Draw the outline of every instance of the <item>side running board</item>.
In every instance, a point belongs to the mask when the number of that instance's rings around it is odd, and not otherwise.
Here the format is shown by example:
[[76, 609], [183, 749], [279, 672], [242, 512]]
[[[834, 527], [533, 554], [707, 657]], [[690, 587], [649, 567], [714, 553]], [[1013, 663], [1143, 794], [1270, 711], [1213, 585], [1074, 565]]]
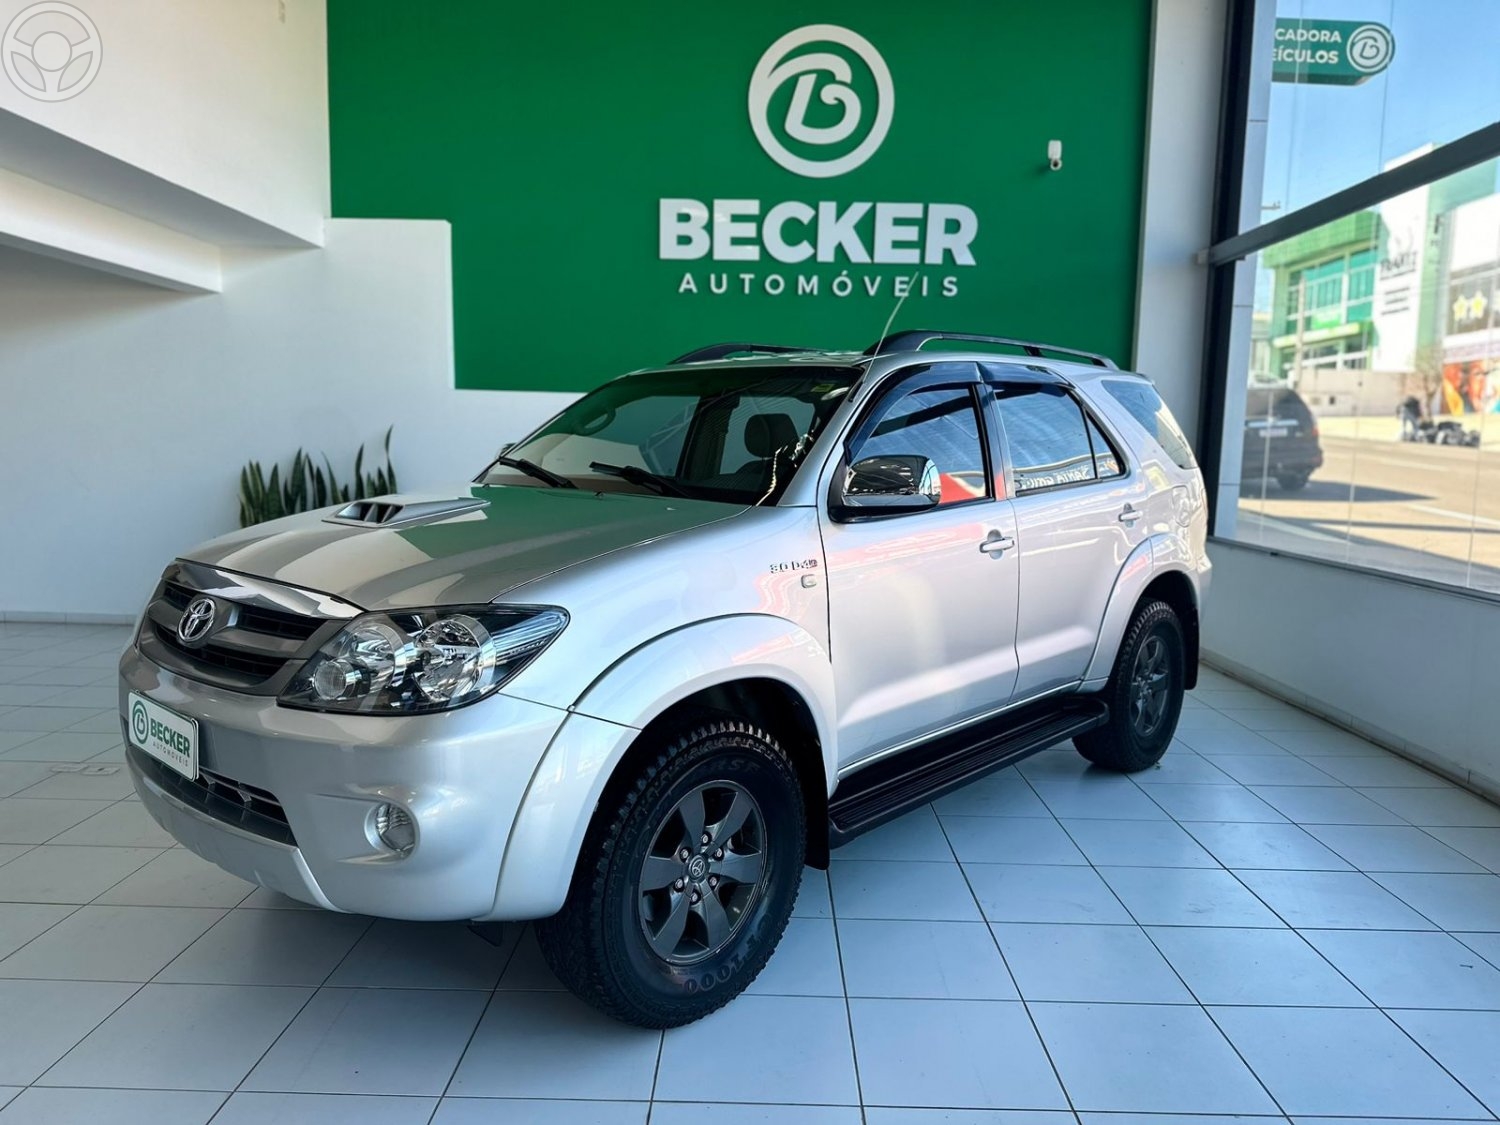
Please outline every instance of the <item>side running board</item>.
[[872, 764], [842, 780], [832, 795], [829, 808], [829, 846], [839, 846], [917, 806], [944, 795], [980, 777], [1104, 724], [1108, 719], [1108, 706], [1095, 697], [1072, 696], [1046, 701], [1005, 714], [993, 720], [944, 735]]

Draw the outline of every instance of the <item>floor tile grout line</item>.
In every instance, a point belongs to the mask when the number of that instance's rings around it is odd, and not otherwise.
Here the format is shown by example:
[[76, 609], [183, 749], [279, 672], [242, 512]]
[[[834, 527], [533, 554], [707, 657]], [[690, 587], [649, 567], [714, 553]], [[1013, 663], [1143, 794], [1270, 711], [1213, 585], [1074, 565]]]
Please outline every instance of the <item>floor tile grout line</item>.
[[529, 923], [520, 923], [517, 928], [514, 941], [504, 957], [495, 980], [462, 1049], [456, 1055], [453, 1067], [449, 1074], [442, 1091], [438, 1096], [428, 1120], [428, 1125], [433, 1121], [444, 1099], [448, 1097], [454, 1080], [470, 1049], [480, 1027], [499, 994], [499, 984], [519, 951]]
[[[1394, 1019], [1386, 1009], [1374, 1001], [1374, 999], [1351, 978], [1311, 943], [1299, 927], [1293, 925], [1258, 894], [1236, 874], [1235, 870], [1226, 868], [1239, 884], [1243, 887], [1277, 917], [1284, 922], [1289, 930], [1297, 935], [1309, 949], [1342, 978], [1359, 994], [1369, 1001], [1372, 1007], [1377, 1011], [1428, 1058], [1461, 1089], [1473, 1099], [1475, 1103], [1490, 1112], [1494, 1116], [1500, 1116], [1471, 1090], [1439, 1060], [1420, 1043], [1398, 1022]], [[1446, 930], [1412, 904], [1395, 892], [1370, 877], [1370, 873], [1339, 853], [1329, 845], [1311, 834], [1306, 833], [1311, 837], [1338, 855], [1351, 865], [1355, 871], [1373, 884], [1394, 897], [1409, 909], [1435, 927], [1436, 932], [1442, 933], [1463, 945], [1461, 941]], [[1205, 1013], [1224, 1038], [1241, 1058], [1247, 1067], [1262, 1085], [1275, 1104], [1286, 1113], [1279, 1100], [1271, 1093], [1270, 1089], [1240, 1053], [1238, 1047], [1223, 1030], [1207, 1005], [1202, 1005]], [[1142, 925], [1143, 931], [1155, 947], [1155, 940], [1147, 929]], [[1400, 814], [1386, 806], [1382, 806], [1395, 815], [1405, 820]], [[1306, 830], [1300, 822], [1291, 821], [1305, 832]], [[1164, 960], [1167, 960], [1165, 954], [1157, 947]], [[1358, 792], [1353, 786], [1345, 786], [1351, 790]], [[1404, 931], [1408, 932], [1434, 932], [1432, 931]], [[1176, 971], [1168, 959], [1167, 964]], [[1319, 927], [1306, 927], [1310, 929], [1319, 929]], [[1361, 792], [1360, 796], [1367, 796]], [[1399, 932], [1397, 931], [1382, 931], [1386, 932]], [[1369, 931], [1373, 932], [1383, 932], [1381, 931]], [[1189, 988], [1190, 993], [1193, 991]]]
[[[204, 988], [299, 989], [314, 986], [279, 984], [241, 984], [233, 982], [171, 981], [133, 981], [114, 978], [42, 977], [0, 977], [0, 982], [26, 982], [147, 985], [162, 989]], [[1031, 1002], [1062, 1006], [1083, 1005], [1095, 1007], [1205, 1007], [1205, 1002], [1196, 998], [1185, 1000], [1121, 1000], [1033, 998]], [[1316, 1004], [1246, 1003], [1212, 1003], [1215, 1008], [1300, 1011], [1342, 1010], [1366, 1012], [1382, 1008], [1377, 1004]], [[946, 1003], [979, 1005], [1018, 1002], [1022, 999], [920, 995], [894, 997], [854, 992], [848, 999], [940, 1001]], [[491, 994], [490, 990], [478, 988], [434, 988], [423, 986], [330, 985], [326, 988], [350, 992], [383, 991]], [[1448, 1013], [1491, 1013], [1495, 1009], [1406, 1003], [1392, 1010]], [[565, 990], [541, 988], [513, 988], [494, 991], [494, 997], [518, 995], [561, 996]], [[778, 999], [839, 999], [835, 996], [821, 994], [756, 992], [750, 996]], [[945, 925], [966, 925], [944, 920], [933, 920]], [[1131, 923], [1114, 923], [1114, 928], [1129, 927]], [[1066, 922], [1045, 925], [1071, 925]]]
[[[31, 943], [44, 936], [58, 925], [81, 910], [85, 904], [24, 903], [5, 903], [0, 905], [16, 905], [69, 906], [73, 907], [67, 913], [57, 919], [45, 929], [0, 958], [0, 969], [3, 970], [3, 963], [11, 956], [28, 947]], [[0, 980], [21, 979], [49, 979], [47, 978], [13, 978], [5, 976], [1, 970], [0, 975]]]
[[[448, 1097], [454, 1080], [466, 1057], [480, 1028], [499, 995], [498, 988], [493, 988], [489, 993], [461, 1049], [454, 1058], [453, 1065], [434, 1106], [432, 1115], [429, 1116], [429, 1125], [435, 1116], [444, 1099]], [[506, 960], [506, 968], [520, 943], [519, 939]], [[503, 977], [504, 966], [500, 972]]]
[[[1365, 868], [1339, 850], [1336, 846], [1313, 833], [1306, 833], [1316, 841], [1350, 865], [1352, 869], [1368, 874], [1479, 874], [1487, 872], [1483, 865], [1429, 833], [1423, 827], [1414, 825], [1340, 825], [1314, 824], [1313, 827], [1332, 828], [1400, 828], [1409, 827], [1424, 835], [1435, 843], [1453, 852], [1482, 870], [1478, 872], [1448, 871], [1424, 869], [1386, 870], [1376, 868]], [[1299, 824], [1305, 832], [1307, 828]]]
[[859, 1063], [859, 1053], [855, 1034], [851, 1003], [838, 922], [837, 907], [833, 897], [831, 872], [824, 872], [828, 888], [830, 921], [832, 925], [835, 951], [838, 962], [842, 997], [845, 1009], [851, 1055], [861, 1122], [865, 1123], [867, 1119], [863, 1086]]
[[[87, 906], [102, 905], [106, 906], [121, 905], [130, 905], [128, 904], [99, 904], [97, 900], [105, 894], [107, 894], [120, 884], [166, 852], [173, 849], [168, 848], [163, 849], [128, 849], [131, 850], [153, 850], [157, 852], [157, 855], [152, 856], [124, 875], [91, 899], [84, 903], [77, 904], [77, 909], [71, 913], [75, 913]], [[16, 953], [20, 952], [20, 948], [24, 948], [24, 946], [13, 951], [4, 958], [0, 958], [0, 967], [7, 960]], [[70, 903], [22, 903], [29, 905], [75, 905]], [[41, 847], [47, 845], [36, 845], [31, 850]], [[56, 845], [59, 846], [85, 846], [83, 845]], [[59, 919], [59, 924], [63, 921], [67, 919]], [[17, 855], [17, 859], [22, 858]], [[1, 869], [4, 865], [0, 864]], [[37, 940], [34, 937], [32, 941]], [[25, 944], [29, 945], [30, 941]], [[39, 937], [43, 935], [36, 935]]]
[[[307, 996], [297, 1010], [250, 1066], [244, 1072], [230, 1093], [229, 1098], [242, 1091], [244, 1083], [258, 1066], [263, 1062], [276, 1045], [322, 990], [328, 980], [344, 962], [355, 947], [369, 931], [375, 920], [370, 918], [365, 928], [324, 977], [322, 983], [309, 989]], [[264, 987], [251, 985], [247, 987]], [[229, 1101], [226, 1097], [225, 1105]]]
[[[169, 982], [159, 980], [161, 974], [165, 972], [178, 960], [232, 916], [240, 903], [255, 892], [253, 887], [236, 903], [228, 907], [167, 907], [156, 903], [141, 908], [146, 909], [218, 909], [222, 911], [221, 915], [202, 932], [163, 965], [147, 982], [153, 984], [169, 984], [173, 983], [192, 984], [231, 984], [236, 982]], [[368, 925], [355, 940], [356, 944], [368, 929]], [[254, 982], [250, 987], [263, 987], [261, 982]]]
[[[59, 1065], [86, 1039], [96, 1031], [110, 1018], [138, 995], [145, 986], [144, 982], [136, 984], [130, 993], [126, 996], [86, 1032], [77, 1039], [34, 1078], [26, 1084], [26, 1090], [36, 1086], [51, 1070]], [[112, 982], [116, 983], [136, 983], [134, 982]]]
[[[1435, 927], [1434, 930], [1428, 931], [1411, 931], [1414, 932], [1441, 932], [1450, 936], [1452, 936], [1449, 931], [1445, 930], [1440, 927]], [[1185, 828], [1184, 822], [1176, 820], [1177, 818], [1168, 813], [1168, 819], [1172, 821]], [[1151, 796], [1151, 791], [1145, 786], [1137, 783], [1137, 788], [1143, 791], [1147, 792], [1148, 797]], [[1270, 739], [1273, 734], [1279, 732], [1256, 732], [1259, 734]], [[1297, 826], [1305, 831], [1307, 825], [1294, 821], [1288, 822], [1297, 824]], [[1294, 932], [1298, 932], [1299, 936], [1304, 936], [1304, 940], [1306, 940], [1302, 930], [1300, 930], [1295, 927], [1290, 927]], [[119, 798], [113, 803], [118, 803], [122, 801], [126, 801], [130, 799], [129, 797], [122, 797], [124, 798]], [[1372, 872], [1364, 871], [1358, 868], [1358, 865], [1355, 865], [1356, 870], [1361, 870], [1361, 873], [1369, 876]], [[1389, 787], [1393, 788], [1406, 789], [1414, 788], [1416, 787], [1404, 786]], [[1348, 788], [1354, 788], [1354, 786], [1348, 784], [1343, 782], [1338, 782], [1338, 784], [1341, 784]], [[1211, 760], [1211, 756], [1203, 755], [1198, 756], [1203, 757], [1207, 760]], [[1297, 753], [1289, 748], [1286, 748], [1288, 753], [1296, 754]], [[1062, 819], [1055, 816], [1055, 814], [1050, 814], [1053, 818], [1060, 821]], [[847, 986], [845, 990], [846, 996], [846, 1003], [849, 998], [847, 991]], [[1237, 785], [1240, 785], [1241, 788], [1247, 788], [1240, 783], [1236, 782]], [[1412, 825], [1421, 829], [1426, 826], [1422, 826]], [[1397, 814], [1397, 819], [1404, 819]], [[1254, 870], [1252, 869], [1246, 868], [1240, 870]], [[963, 866], [961, 863], [960, 865], [961, 869]], [[514, 954], [514, 950], [512, 950], [512, 955]], [[45, 733], [42, 737], [46, 737]], [[89, 846], [87, 845], [79, 845], [82, 846]], [[950, 852], [951, 850], [951, 843], [950, 845]], [[1322, 928], [1328, 928], [1326, 927], [1319, 927]], [[1287, 1006], [1290, 1007], [1296, 1007], [1294, 1006]], [[1320, 1006], [1313, 1006], [1316, 1007], [1322, 1007]], [[1441, 840], [1439, 843], [1443, 843]], [[103, 846], [109, 846], [108, 844]], [[126, 876], [127, 879], [130, 876]], [[356, 941], [356, 945], [359, 943]], [[1308, 763], [1311, 764], [1316, 764], [1314, 763]], [[1143, 929], [1145, 927], [1140, 927]], [[1454, 849], [1455, 851], [1458, 849]], [[1254, 893], [1252, 890], [1252, 894]], [[1300, 755], [1297, 756], [1301, 757]], [[972, 887], [971, 892], [972, 894]], [[1337, 781], [1337, 779], [1334, 780]], [[61, 921], [61, 919], [58, 920]], [[1002, 955], [1003, 958], [1003, 952]], [[1187, 751], [1190, 752], [1192, 751]], [[26, 853], [21, 853], [24, 854]], [[109, 892], [104, 892], [107, 893]], [[1445, 1010], [1447, 1009], [1442, 1009]], [[1463, 1009], [1458, 1009], [1461, 1010]]]
[[1455, 932], [1448, 932], [1448, 936], [1459, 942], [1463, 947], [1471, 951], [1483, 961], [1500, 971], [1500, 956], [1488, 955], [1476, 949], [1468, 942], [1463, 940], [1462, 934], [1482, 934], [1482, 931], [1459, 931]]
[[0, 860], [0, 868], [21, 858], [33, 850], [41, 845], [14, 844], [16, 845], [4, 845], [18, 847], [24, 849], [15, 855], [7, 859]]
[[[1424, 1055], [1429, 1059], [1479, 1106], [1491, 1113], [1492, 1117], [1500, 1117], [1500, 1113], [1486, 1102], [1404, 1027], [1383, 1007], [1376, 1005], [1376, 1010]], [[1398, 1009], [1402, 1010], [1426, 1010], [1424, 1009]]]
[[[127, 798], [121, 798], [116, 800], [109, 800], [101, 801], [103, 807], [91, 812], [83, 820], [59, 830], [52, 836], [45, 840], [31, 845], [32, 847], [49, 846], [121, 847], [131, 847], [136, 845], [95, 844], [53, 845], [54, 840], [72, 830], [79, 827], [112, 808], [119, 801]], [[0, 807], [6, 801], [22, 798], [14, 797], [0, 798]], [[94, 800], [87, 798], [64, 798], [56, 800], [70, 799], [75, 800]], [[23, 798], [27, 800], [38, 800], [38, 798]]]
[[[1025, 996], [994, 931], [994, 925], [988, 918], [983, 905], [962, 862], [958, 859], [956, 851], [940, 816], [936, 816], [942, 832], [986, 929], [1025, 1013], [1029, 1024], [1047, 1061], [1076, 1125], [1082, 1125], [1081, 1117], [1069, 1090]], [[1035, 797], [1050, 811], [1050, 807], [1036, 790], [1029, 779], [1018, 773]], [[1062, 828], [1054, 812], [1053, 819]]]
[[[1093, 863], [1089, 863], [1096, 877], [1105, 885], [1172, 973], [1178, 980], [1197, 1006], [1239, 1060], [1242, 1065], [1260, 1087], [1279, 1112], [1289, 1121], [1290, 1114], [1271, 1090], [1268, 1084], [1244, 1056], [1238, 1045], [1233, 1042], [1171, 961], [1160, 948], [1145, 925], [1134, 913], [1129, 906]], [[1168, 811], [1163, 809], [1172, 822], [1177, 823]], [[1143, 788], [1137, 784], [1136, 789]]]

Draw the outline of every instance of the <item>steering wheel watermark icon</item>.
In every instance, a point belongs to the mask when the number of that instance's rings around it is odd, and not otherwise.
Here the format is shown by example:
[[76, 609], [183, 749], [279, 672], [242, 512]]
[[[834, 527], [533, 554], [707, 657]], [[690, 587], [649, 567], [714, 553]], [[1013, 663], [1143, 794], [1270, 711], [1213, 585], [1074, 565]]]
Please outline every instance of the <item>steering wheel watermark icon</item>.
[[89, 16], [76, 7], [61, 0], [43, 0], [21, 10], [8, 25], [0, 42], [0, 63], [11, 82], [23, 93], [39, 101], [58, 102], [72, 98], [88, 87], [97, 75], [102, 61], [102, 42], [97, 28]]

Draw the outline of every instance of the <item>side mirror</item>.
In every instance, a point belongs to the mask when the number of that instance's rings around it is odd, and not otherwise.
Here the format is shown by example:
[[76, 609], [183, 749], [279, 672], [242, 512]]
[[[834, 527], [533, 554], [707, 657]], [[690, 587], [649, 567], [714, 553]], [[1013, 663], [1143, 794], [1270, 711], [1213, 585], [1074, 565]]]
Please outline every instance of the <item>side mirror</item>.
[[914, 513], [937, 507], [941, 499], [941, 481], [935, 465], [923, 455], [885, 455], [862, 459], [846, 469], [841, 487], [837, 487], [832, 506], [834, 518], [849, 520], [863, 517]]
[[499, 447], [498, 452], [498, 456], [503, 456], [509, 452], [515, 446], [516, 442], [506, 442]]

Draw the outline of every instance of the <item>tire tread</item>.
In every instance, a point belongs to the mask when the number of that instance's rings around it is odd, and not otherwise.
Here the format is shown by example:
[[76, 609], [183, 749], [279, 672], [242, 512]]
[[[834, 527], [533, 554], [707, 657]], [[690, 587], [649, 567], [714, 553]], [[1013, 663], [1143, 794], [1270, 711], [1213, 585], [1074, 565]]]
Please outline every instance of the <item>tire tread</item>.
[[1074, 745], [1082, 756], [1101, 768], [1127, 773], [1138, 772], [1156, 765], [1170, 743], [1181, 709], [1181, 684], [1179, 679], [1179, 694], [1174, 706], [1177, 712], [1171, 719], [1165, 740], [1159, 750], [1146, 750], [1136, 745], [1129, 718], [1129, 671], [1143, 635], [1164, 620], [1172, 622], [1176, 635], [1176, 654], [1180, 673], [1183, 660], [1182, 626], [1175, 611], [1164, 601], [1153, 599], [1139, 606], [1122, 640], [1109, 681], [1102, 694], [1111, 711], [1107, 724], [1074, 738]]
[[[686, 724], [669, 733], [660, 749], [634, 768], [634, 777], [624, 788], [606, 788], [585, 839], [568, 895], [558, 913], [534, 924], [545, 963], [569, 990], [602, 1013], [623, 1022], [654, 1029], [676, 1026], [715, 1011], [736, 997], [758, 975], [782, 938], [800, 887], [794, 888], [784, 917], [738, 989], [721, 989], [705, 995], [712, 1001], [694, 1003], [686, 1020], [680, 1006], [642, 1001], [623, 990], [614, 969], [618, 956], [611, 946], [599, 907], [607, 896], [618, 844], [634, 811], [651, 797], [654, 788], [671, 784], [671, 774], [706, 744], [726, 738], [761, 742], [765, 760], [783, 774], [795, 791], [800, 791], [796, 770], [784, 749], [769, 732], [739, 719], [717, 718]], [[806, 821], [799, 819], [802, 830], [796, 854], [806, 854]]]

